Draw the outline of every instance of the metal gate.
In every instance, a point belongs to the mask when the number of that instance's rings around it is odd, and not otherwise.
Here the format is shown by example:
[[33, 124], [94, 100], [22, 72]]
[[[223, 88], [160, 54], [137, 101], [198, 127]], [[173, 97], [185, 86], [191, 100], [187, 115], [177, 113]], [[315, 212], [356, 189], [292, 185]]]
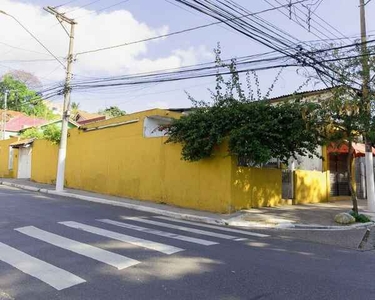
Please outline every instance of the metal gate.
[[331, 153], [329, 157], [330, 180], [331, 186], [331, 193], [330, 191], [331, 196], [350, 196], [350, 193], [348, 184], [349, 180], [348, 178], [347, 159], [348, 154], [335, 154]]
[[293, 199], [293, 171], [291, 170], [285, 169], [287, 170], [282, 170], [282, 199]]

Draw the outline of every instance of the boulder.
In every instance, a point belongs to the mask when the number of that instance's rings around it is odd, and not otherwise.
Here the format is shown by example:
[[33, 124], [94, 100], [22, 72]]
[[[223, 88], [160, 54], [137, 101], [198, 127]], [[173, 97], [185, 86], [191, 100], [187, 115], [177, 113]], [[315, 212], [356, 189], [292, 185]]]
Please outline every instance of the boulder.
[[339, 223], [340, 224], [350, 224], [355, 222], [355, 218], [353, 216], [348, 213], [338, 213], [334, 218], [335, 222]]

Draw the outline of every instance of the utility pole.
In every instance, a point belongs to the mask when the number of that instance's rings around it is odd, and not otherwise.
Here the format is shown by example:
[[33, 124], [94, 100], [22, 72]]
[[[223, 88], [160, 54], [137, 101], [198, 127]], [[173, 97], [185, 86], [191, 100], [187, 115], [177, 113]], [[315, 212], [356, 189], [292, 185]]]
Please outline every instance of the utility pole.
[[65, 174], [66, 154], [67, 144], [68, 130], [68, 126], [70, 114], [70, 94], [71, 92], [70, 83], [72, 75], [71, 71], [72, 67], [73, 59], [74, 33], [75, 26], [77, 23], [72, 19], [68, 18], [63, 14], [57, 12], [55, 8], [49, 6], [44, 10], [54, 15], [58, 19], [60, 23], [65, 22], [70, 24], [69, 44], [69, 48], [67, 60], [66, 77], [64, 91], [64, 100], [63, 109], [62, 124], [61, 137], [59, 149], [58, 162], [56, 180], [56, 191], [62, 192], [64, 189]]
[[[368, 4], [364, 0], [360, 0], [360, 16], [361, 38], [361, 49], [363, 57], [362, 60], [362, 103], [364, 106], [365, 111], [369, 118], [371, 117], [371, 112], [370, 93], [369, 89], [370, 73], [368, 57], [367, 39], [366, 26], [365, 5]], [[374, 177], [373, 160], [372, 145], [368, 137], [365, 137], [365, 144], [366, 142], [365, 151], [366, 179], [367, 186], [366, 190], [367, 198], [367, 207], [370, 212], [375, 212], [375, 186]]]
[[4, 93], [4, 108], [2, 112], [2, 140], [5, 140], [5, 135], [6, 119], [7, 103], [7, 96], [8, 92], [7, 89]]

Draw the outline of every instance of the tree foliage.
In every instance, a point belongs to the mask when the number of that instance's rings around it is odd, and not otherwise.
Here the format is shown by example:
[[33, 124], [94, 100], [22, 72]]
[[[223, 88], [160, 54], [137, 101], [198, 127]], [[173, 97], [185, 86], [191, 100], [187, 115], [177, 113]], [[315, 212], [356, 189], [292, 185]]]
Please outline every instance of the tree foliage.
[[[368, 141], [375, 142], [375, 122], [374, 115], [371, 111], [373, 107], [374, 97], [374, 93], [370, 92], [369, 97], [365, 99], [362, 93], [362, 89], [356, 88], [362, 81], [363, 72], [362, 63], [363, 56], [360, 48], [355, 48], [344, 53], [338, 51], [328, 52], [323, 52], [321, 59], [332, 60], [329, 64], [330, 82], [325, 81], [319, 78], [323, 83], [334, 86], [331, 96], [319, 100], [319, 109], [315, 112], [324, 121], [325, 129], [320, 132], [328, 144], [334, 145], [338, 148], [345, 143], [348, 147], [347, 167], [348, 175], [348, 185], [352, 200], [354, 213], [358, 215], [358, 208], [357, 197], [353, 180], [352, 166], [354, 158], [353, 151], [353, 143]], [[375, 72], [375, 61], [374, 57], [370, 57], [368, 61], [370, 74]], [[370, 82], [368, 88], [373, 91], [375, 86], [374, 82]], [[343, 56], [348, 58], [342, 60]]]
[[5, 74], [2, 79], [4, 78], [4, 76], [10, 76], [14, 79], [25, 84], [28, 88], [32, 90], [36, 89], [40, 89], [42, 87], [42, 83], [41, 82], [34, 74], [21, 70], [12, 70]]
[[0, 106], [2, 110], [4, 107], [4, 93], [7, 92], [8, 93], [7, 102], [7, 107], [8, 109], [22, 112], [26, 114], [49, 120], [55, 119], [56, 117], [53, 113], [43, 102], [42, 98], [33, 90], [29, 89], [25, 83], [14, 78], [10, 74], [4, 75], [0, 84], [0, 99], [1, 97]]
[[25, 130], [21, 135], [22, 138], [30, 138], [41, 139], [45, 139], [49, 141], [53, 144], [57, 144], [60, 142], [61, 136], [61, 128], [54, 124], [53, 124], [45, 126], [43, 129], [33, 127]]
[[126, 113], [125, 111], [120, 109], [120, 108], [116, 106], [113, 106], [106, 108], [103, 110], [99, 110], [98, 114], [105, 115], [107, 119], [114, 118], [114, 117], [118, 117], [126, 115]]
[[320, 137], [317, 130], [312, 130], [315, 126], [313, 121], [310, 117], [310, 109], [313, 109], [313, 105], [303, 107], [306, 114], [302, 114], [301, 103], [286, 103], [273, 106], [262, 102], [243, 102], [231, 99], [227, 105], [196, 108], [188, 115], [175, 120], [167, 128], [169, 136], [167, 142], [182, 143], [182, 159], [190, 161], [196, 161], [209, 157], [213, 154], [215, 146], [220, 145], [226, 138], [229, 143], [229, 154], [245, 158], [253, 165], [259, 165], [265, 163], [274, 158], [287, 163], [289, 158], [316, 154], [315, 150], [320, 142]]
[[[195, 106], [192, 112], [187, 115], [175, 120], [165, 128], [169, 136], [167, 143], [182, 143], [182, 159], [189, 161], [196, 161], [213, 156], [215, 147], [227, 139], [229, 143], [229, 154], [245, 158], [253, 165], [259, 165], [265, 163], [274, 158], [287, 162], [289, 158], [317, 154], [315, 150], [321, 142], [318, 128], [314, 119], [315, 104], [310, 104], [298, 102], [289, 102], [272, 105], [262, 97], [259, 85], [259, 79], [256, 73], [248, 74], [246, 80], [248, 88], [248, 93], [244, 92], [236, 67], [236, 61], [232, 60], [227, 66], [231, 73], [230, 79], [225, 80], [220, 74], [216, 78], [216, 84], [215, 91], [211, 91], [211, 102], [197, 101], [189, 96]], [[217, 65], [225, 66], [220, 58], [221, 52], [219, 46], [215, 51]], [[252, 81], [255, 81], [256, 94], [251, 86]], [[270, 88], [272, 89], [277, 81], [279, 74]]]
[[76, 116], [79, 111], [80, 103], [76, 102], [72, 102], [71, 107], [71, 117], [72, 119]]

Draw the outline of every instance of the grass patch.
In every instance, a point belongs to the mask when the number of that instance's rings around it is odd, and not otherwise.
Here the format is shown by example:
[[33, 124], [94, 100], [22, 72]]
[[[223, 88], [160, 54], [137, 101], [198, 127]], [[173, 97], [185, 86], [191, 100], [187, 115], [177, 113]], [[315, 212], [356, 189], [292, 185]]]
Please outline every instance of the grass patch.
[[358, 214], [353, 211], [351, 211], [350, 214], [351, 215], [355, 218], [356, 222], [363, 223], [367, 223], [373, 221], [365, 215], [363, 214]]

